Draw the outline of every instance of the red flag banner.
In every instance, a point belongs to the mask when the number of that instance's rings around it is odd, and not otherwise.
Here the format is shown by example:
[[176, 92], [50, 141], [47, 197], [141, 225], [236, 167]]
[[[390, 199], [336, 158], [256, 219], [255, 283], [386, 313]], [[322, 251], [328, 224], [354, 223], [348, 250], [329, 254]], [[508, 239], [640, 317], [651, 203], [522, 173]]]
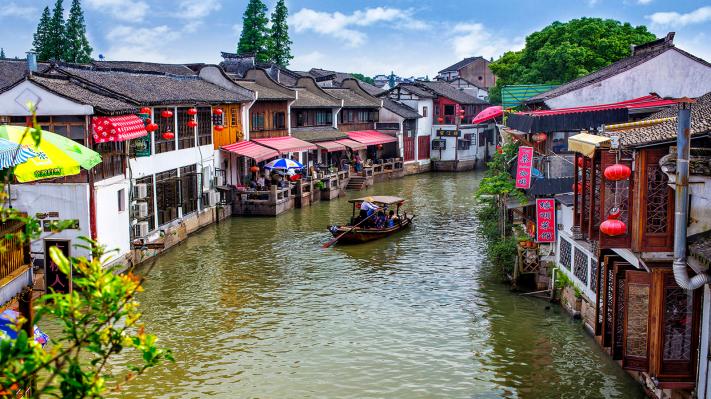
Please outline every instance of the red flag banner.
[[530, 188], [531, 180], [531, 175], [533, 160], [533, 147], [520, 146], [518, 150], [518, 159], [516, 175], [516, 188], [526, 189]]
[[551, 198], [540, 198], [536, 200], [536, 242], [546, 243], [555, 242], [556, 237], [555, 232], [556, 228], [555, 205], [555, 200]]

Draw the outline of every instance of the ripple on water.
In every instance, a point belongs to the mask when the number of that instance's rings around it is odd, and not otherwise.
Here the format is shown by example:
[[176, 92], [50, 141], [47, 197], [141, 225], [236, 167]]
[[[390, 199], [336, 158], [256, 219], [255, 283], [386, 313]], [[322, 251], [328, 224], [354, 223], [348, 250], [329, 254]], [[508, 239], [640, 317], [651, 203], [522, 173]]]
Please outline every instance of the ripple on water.
[[[338, 246], [323, 250], [319, 246], [329, 238], [325, 226], [349, 218], [352, 210], [344, 199], [321, 203], [274, 218], [235, 218], [203, 230], [160, 258], [141, 295], [147, 329], [158, 334], [162, 344], [173, 349], [177, 363], [154, 369], [124, 388], [123, 397], [168, 398], [212, 397], [237, 398], [435, 398], [642, 397], [636, 385], [595, 347], [579, 326], [555, 311], [545, 311], [543, 302], [511, 294], [490, 275], [483, 258], [484, 242], [478, 234], [473, 193], [479, 181], [476, 173], [415, 176], [374, 186], [371, 191], [408, 197], [408, 212], [417, 214], [415, 228], [396, 237], [358, 246]], [[120, 357], [114, 367], [132, 360], [128, 357]]]

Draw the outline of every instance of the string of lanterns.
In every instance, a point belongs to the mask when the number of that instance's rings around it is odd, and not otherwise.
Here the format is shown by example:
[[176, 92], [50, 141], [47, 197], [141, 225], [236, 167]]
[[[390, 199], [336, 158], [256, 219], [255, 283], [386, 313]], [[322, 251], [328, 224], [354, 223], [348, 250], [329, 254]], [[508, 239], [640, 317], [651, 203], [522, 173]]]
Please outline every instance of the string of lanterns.
[[627, 224], [620, 220], [621, 210], [617, 207], [618, 201], [618, 182], [629, 179], [631, 175], [631, 169], [625, 165], [616, 163], [605, 168], [603, 174], [606, 180], [615, 181], [615, 189], [614, 194], [615, 206], [609, 211], [607, 220], [603, 221], [600, 226], [600, 231], [605, 234], [612, 237], [625, 235], [627, 232]]

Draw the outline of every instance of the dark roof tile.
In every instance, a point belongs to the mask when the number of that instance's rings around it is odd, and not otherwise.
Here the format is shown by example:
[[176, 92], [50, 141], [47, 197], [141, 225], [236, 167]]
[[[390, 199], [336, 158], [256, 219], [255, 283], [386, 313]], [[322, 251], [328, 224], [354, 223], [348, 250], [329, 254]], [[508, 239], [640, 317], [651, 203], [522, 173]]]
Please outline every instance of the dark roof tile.
[[383, 98], [383, 107], [388, 110], [406, 119], [414, 119], [422, 117], [416, 110], [409, 106], [399, 102], [393, 100], [388, 98]]
[[330, 141], [348, 138], [348, 135], [330, 126], [325, 126], [321, 127], [292, 128], [291, 132], [293, 136], [299, 139], [310, 142], [315, 142]]
[[369, 98], [364, 97], [358, 94], [352, 90], [347, 88], [335, 88], [323, 87], [323, 90], [334, 97], [344, 100], [343, 107], [380, 107], [380, 101]]
[[[27, 65], [26, 60], [14, 60], [4, 59], [0, 61], [0, 91], [5, 88], [12, 85], [25, 77], [27, 69]], [[43, 63], [38, 63], [38, 72], [43, 72], [49, 68], [49, 64]]]
[[105, 69], [111, 69], [125, 71], [148, 72], [153, 72], [178, 75], [196, 75], [195, 71], [183, 64], [170, 64], [130, 61], [92, 61], [92, 63], [96, 68]]
[[448, 72], [454, 72], [458, 71], [462, 68], [474, 61], [478, 59], [483, 59], [486, 61], [483, 57], [479, 56], [474, 56], [476, 57], [469, 57], [462, 60], [440, 71], [439, 72], [439, 73]]
[[64, 78], [55, 76], [49, 77], [34, 75], [28, 79], [45, 89], [58, 95], [83, 104], [91, 105], [98, 113], [107, 114], [120, 114], [137, 112], [138, 106], [98, 92], [81, 86]]
[[442, 96], [450, 99], [460, 104], [472, 105], [479, 104], [489, 104], [485, 101], [470, 95], [454, 87], [447, 82], [439, 81], [418, 81], [414, 84], [432, 92], [439, 96]]

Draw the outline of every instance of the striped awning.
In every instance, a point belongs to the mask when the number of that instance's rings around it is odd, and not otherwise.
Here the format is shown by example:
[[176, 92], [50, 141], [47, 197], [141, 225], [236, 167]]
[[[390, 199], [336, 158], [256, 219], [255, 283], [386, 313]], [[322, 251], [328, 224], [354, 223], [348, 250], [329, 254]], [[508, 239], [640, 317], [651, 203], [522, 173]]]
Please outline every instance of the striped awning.
[[119, 142], [146, 136], [148, 133], [145, 127], [144, 121], [136, 115], [131, 114], [127, 115], [106, 117], [92, 117], [93, 137], [95, 143], [113, 142]]
[[336, 142], [345, 146], [353, 150], [362, 150], [367, 148], [367, 145], [350, 139], [339, 139], [341, 140], [336, 140]]
[[5, 139], [0, 138], [0, 170], [21, 164], [34, 157], [39, 155], [33, 150], [25, 146], [17, 144]]
[[397, 141], [397, 138], [374, 130], [367, 130], [365, 131], [354, 131], [346, 133], [350, 139], [361, 143], [369, 146], [374, 145], [383, 144]]
[[220, 149], [253, 159], [257, 162], [261, 162], [261, 161], [279, 156], [279, 153], [273, 149], [260, 145], [250, 141], [243, 141], [234, 143], [220, 147], [222, 148]]
[[326, 141], [322, 142], [318, 142], [314, 144], [328, 152], [345, 151], [346, 149], [345, 145], [334, 141]]
[[252, 140], [259, 144], [276, 150], [281, 154], [292, 152], [299, 152], [317, 149], [316, 145], [296, 138], [291, 136], [284, 136], [280, 137], [257, 139]]

